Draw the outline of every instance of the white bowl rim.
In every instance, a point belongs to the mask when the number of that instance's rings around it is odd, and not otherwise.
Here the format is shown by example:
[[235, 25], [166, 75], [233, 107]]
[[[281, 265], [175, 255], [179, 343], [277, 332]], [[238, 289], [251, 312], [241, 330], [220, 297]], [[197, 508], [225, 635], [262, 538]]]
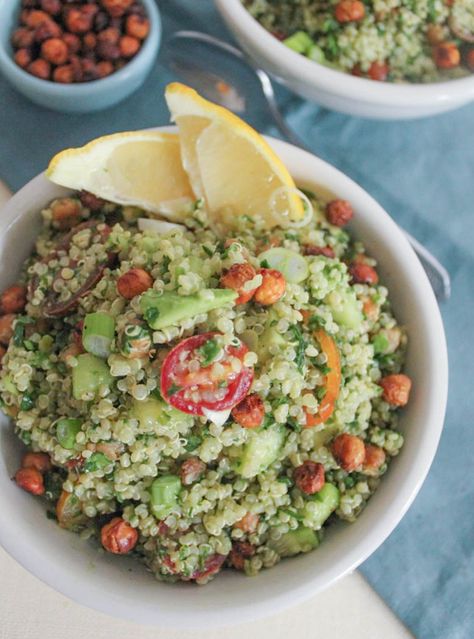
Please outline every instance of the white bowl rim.
[[379, 82], [350, 75], [341, 71], [337, 71], [311, 60], [287, 47], [268, 32], [248, 11], [239, 0], [214, 0], [222, 14], [227, 16], [230, 22], [234, 23], [236, 30], [241, 28], [245, 31], [246, 37], [260, 53], [263, 58], [272, 59], [278, 62], [282, 77], [296, 77], [309, 85], [319, 86], [329, 92], [351, 98], [357, 97], [367, 103], [380, 104], [391, 104], [398, 107], [418, 106], [443, 103], [469, 98], [474, 101], [474, 74], [468, 77], [435, 83], [420, 83], [406, 84]]
[[[425, 272], [401, 230], [379, 204], [349, 177], [318, 157], [282, 141], [265, 137], [293, 173], [292, 165], [297, 162], [304, 172], [320, 176], [317, 181], [308, 177], [307, 183], [314, 182], [331, 189], [331, 182], [337, 182], [342, 190], [350, 190], [360, 206], [366, 207], [370, 214], [363, 212], [374, 222], [384, 227], [383, 233], [390, 243], [397, 242], [397, 250], [411, 276], [410, 280], [413, 291], [422, 299], [427, 339], [437, 355], [437, 367], [432, 366], [429, 408], [424, 416], [427, 431], [416, 435], [422, 438], [423, 445], [417, 453], [416, 464], [410, 467], [394, 497], [384, 508], [383, 516], [364, 535], [362, 539], [352, 546], [326, 570], [324, 583], [318, 573], [292, 590], [280, 593], [270, 599], [262, 588], [261, 600], [253, 600], [245, 605], [230, 607], [222, 611], [196, 610], [191, 617], [183, 610], [180, 614], [128, 603], [117, 595], [108, 597], [90, 575], [90, 580], [83, 580], [71, 575], [66, 565], [48, 563], [26, 535], [20, 534], [8, 516], [4, 517], [0, 529], [0, 543], [7, 552], [27, 570], [48, 585], [76, 602], [112, 616], [124, 618], [141, 624], [180, 629], [206, 629], [241, 623], [267, 616], [304, 601], [354, 570], [374, 552], [392, 532], [412, 503], [420, 489], [432, 463], [442, 431], [446, 406], [448, 383], [448, 366], [446, 340], [440, 311]], [[24, 186], [4, 207], [0, 219], [0, 232], [5, 232], [13, 225], [18, 215], [17, 202], [21, 201], [22, 195], [44, 183], [44, 173], [41, 173]], [[175, 127], [159, 127], [162, 131], [175, 132]], [[359, 521], [365, 518], [363, 513]]]

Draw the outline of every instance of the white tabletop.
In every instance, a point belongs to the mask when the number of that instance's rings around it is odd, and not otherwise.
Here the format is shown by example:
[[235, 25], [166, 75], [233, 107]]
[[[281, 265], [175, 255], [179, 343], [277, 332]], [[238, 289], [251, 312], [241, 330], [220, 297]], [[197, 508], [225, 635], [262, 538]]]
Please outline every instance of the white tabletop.
[[[0, 549], [0, 639], [102, 639], [239, 639], [243, 636], [262, 639], [291, 639], [295, 638], [340, 639], [408, 639], [412, 636], [358, 572], [346, 577], [334, 586], [305, 603], [267, 619], [222, 630], [192, 632], [172, 631], [135, 625], [82, 607], [49, 588], [26, 571]], [[11, 194], [0, 180], [0, 208]]]

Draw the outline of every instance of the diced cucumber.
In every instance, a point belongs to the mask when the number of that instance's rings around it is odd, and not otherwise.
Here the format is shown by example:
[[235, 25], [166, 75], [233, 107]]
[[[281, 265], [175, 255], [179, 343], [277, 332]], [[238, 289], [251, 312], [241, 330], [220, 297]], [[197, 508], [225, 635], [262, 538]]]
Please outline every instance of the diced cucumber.
[[275, 247], [263, 252], [259, 256], [259, 260], [261, 264], [268, 264], [268, 267], [277, 270], [282, 273], [286, 281], [293, 283], [298, 283], [304, 280], [308, 277], [309, 271], [308, 265], [306, 259], [301, 255], [294, 251], [280, 247]]
[[130, 412], [130, 416], [138, 420], [141, 431], [146, 432], [154, 431], [161, 425], [165, 425], [173, 418], [177, 419], [181, 422], [186, 421], [192, 423], [193, 418], [172, 407], [161, 400], [151, 397], [145, 400], [133, 400], [132, 406]]
[[156, 518], [161, 520], [167, 517], [173, 511], [177, 504], [182, 485], [179, 477], [172, 475], [164, 475], [154, 480], [150, 489], [150, 497], [151, 511]]
[[108, 365], [100, 358], [88, 353], [77, 356], [77, 365], [73, 368], [72, 375], [72, 385], [74, 398], [78, 400], [83, 399], [90, 399], [90, 394], [96, 395], [98, 390], [101, 385], [110, 385], [113, 379], [110, 373]]
[[309, 497], [301, 513], [305, 522], [315, 529], [319, 529], [338, 506], [340, 499], [340, 494], [338, 488], [334, 485], [327, 482], [319, 492]]
[[266, 429], [262, 429], [250, 432], [248, 441], [244, 446], [240, 459], [237, 465], [237, 472], [245, 478], [250, 478], [254, 477], [263, 471], [277, 459], [283, 445], [285, 438], [285, 427], [274, 424]]
[[320, 542], [318, 534], [310, 528], [304, 526], [300, 526], [295, 530], [290, 531], [284, 534], [278, 540], [269, 540], [268, 545], [282, 557], [288, 557], [296, 555], [300, 553], [308, 552], [318, 547]]
[[359, 307], [358, 301], [354, 292], [340, 289], [340, 290], [331, 292], [325, 299], [325, 302], [330, 306], [332, 315], [335, 322], [349, 329], [358, 329], [363, 321], [362, 313]]
[[258, 339], [256, 350], [260, 361], [264, 361], [267, 360], [273, 356], [271, 346], [279, 347], [283, 347], [287, 344], [284, 338], [277, 330], [276, 327], [268, 327]]
[[195, 294], [183, 296], [170, 292], [159, 293], [150, 289], [142, 295], [140, 303], [141, 312], [152, 329], [159, 330], [171, 325], [175, 325], [183, 320], [208, 311], [233, 304], [238, 295], [235, 291], [228, 289], [206, 289]]

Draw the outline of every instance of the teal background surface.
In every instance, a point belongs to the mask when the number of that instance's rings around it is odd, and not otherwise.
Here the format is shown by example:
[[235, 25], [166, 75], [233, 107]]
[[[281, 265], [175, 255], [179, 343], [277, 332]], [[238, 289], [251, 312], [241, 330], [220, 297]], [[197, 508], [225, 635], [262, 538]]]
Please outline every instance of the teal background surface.
[[[429, 248], [448, 268], [452, 276], [453, 298], [441, 307], [447, 333], [450, 359], [450, 393], [446, 423], [439, 450], [428, 478], [414, 504], [396, 530], [377, 552], [362, 567], [362, 572], [419, 639], [471, 639], [474, 635], [474, 390], [474, 104], [436, 118], [399, 122], [370, 121], [328, 112], [279, 89], [278, 98], [287, 120], [317, 154], [349, 175], [377, 199], [394, 218]], [[166, 68], [160, 55], [153, 71], [141, 89], [116, 107], [90, 115], [65, 115], [34, 106], [11, 88], [4, 79], [0, 77], [0, 177], [15, 191], [44, 168], [53, 154], [63, 148], [80, 145], [97, 136], [113, 132], [168, 124], [169, 120], [163, 97], [164, 86], [174, 77]], [[210, 32], [225, 38], [229, 37], [210, 0], [164, 0], [159, 3], [164, 23], [164, 43], [175, 29], [191, 28]], [[263, 100], [256, 93], [250, 109], [251, 123], [263, 132], [279, 136], [270, 124]]]

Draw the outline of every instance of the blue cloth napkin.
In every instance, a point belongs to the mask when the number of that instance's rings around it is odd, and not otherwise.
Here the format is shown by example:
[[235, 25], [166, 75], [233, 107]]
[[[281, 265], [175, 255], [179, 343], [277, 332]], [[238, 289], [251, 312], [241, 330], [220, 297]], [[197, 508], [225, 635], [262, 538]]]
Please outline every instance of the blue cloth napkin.
[[[452, 277], [453, 293], [451, 300], [442, 307], [450, 353], [450, 396], [446, 424], [438, 453], [428, 478], [414, 504], [394, 533], [362, 567], [362, 572], [419, 639], [472, 639], [474, 632], [474, 406], [473, 398], [474, 321], [474, 104], [435, 118], [405, 122], [368, 121], [328, 112], [279, 89], [278, 96], [287, 120], [319, 156], [335, 165], [358, 182], [381, 203], [389, 213], [422, 242], [448, 267]], [[163, 88], [174, 77], [166, 69], [161, 55], [152, 73], [141, 90], [119, 105], [104, 112], [88, 115], [63, 115], [34, 106], [18, 94], [0, 77], [0, 176], [15, 190], [44, 168], [52, 155], [62, 148], [79, 145], [97, 136], [116, 131], [167, 124], [169, 118], [163, 97]], [[165, 0], [160, 5], [164, 19], [165, 40], [175, 29], [192, 28], [207, 31], [226, 38], [227, 33], [210, 0]], [[266, 133], [275, 134], [260, 98], [255, 96], [250, 112], [252, 124]]]

